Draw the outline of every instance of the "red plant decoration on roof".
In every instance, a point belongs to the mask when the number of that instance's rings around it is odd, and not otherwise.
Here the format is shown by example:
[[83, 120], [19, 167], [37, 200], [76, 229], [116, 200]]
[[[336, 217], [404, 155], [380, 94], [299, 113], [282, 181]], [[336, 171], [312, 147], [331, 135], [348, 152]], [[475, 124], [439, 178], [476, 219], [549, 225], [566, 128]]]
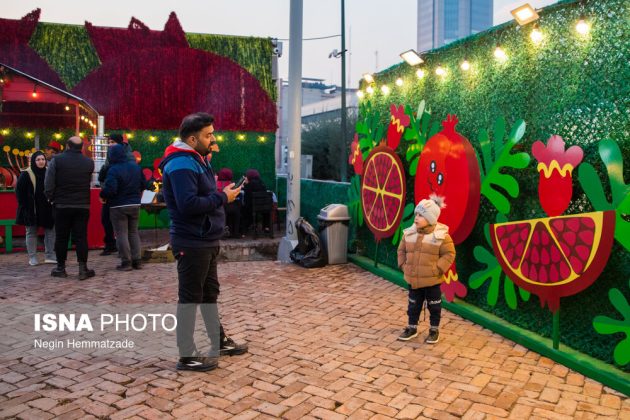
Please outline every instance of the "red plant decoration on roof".
[[73, 89], [73, 93], [85, 99], [105, 116], [108, 127], [116, 129], [176, 129], [184, 116], [190, 113], [202, 111], [214, 114], [217, 128], [224, 130], [234, 130], [272, 132], [276, 129], [276, 110], [275, 105], [256, 79], [243, 68], [229, 59], [208, 52], [190, 48], [175, 13], [171, 13], [163, 31], [153, 31], [136, 18], [132, 18], [128, 28], [100, 28], [86, 22], [86, 28], [103, 64], [84, 79]]
[[18, 20], [6, 19], [0, 18], [0, 62], [17, 69], [45, 82], [60, 88], [66, 89], [65, 85], [55, 71], [29, 46], [29, 42], [34, 32], [39, 20], [41, 9], [36, 9]]

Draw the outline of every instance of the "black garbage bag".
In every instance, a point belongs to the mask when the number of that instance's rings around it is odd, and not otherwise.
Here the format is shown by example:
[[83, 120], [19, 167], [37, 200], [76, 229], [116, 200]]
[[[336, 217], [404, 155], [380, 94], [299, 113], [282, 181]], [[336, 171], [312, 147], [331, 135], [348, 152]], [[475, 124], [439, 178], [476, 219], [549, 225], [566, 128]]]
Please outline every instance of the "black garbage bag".
[[327, 257], [323, 248], [319, 237], [316, 230], [304, 218], [300, 217], [296, 221], [295, 225], [297, 230], [298, 239], [298, 243], [294, 249], [290, 252], [290, 257], [293, 262], [306, 268], [324, 267], [327, 263]]

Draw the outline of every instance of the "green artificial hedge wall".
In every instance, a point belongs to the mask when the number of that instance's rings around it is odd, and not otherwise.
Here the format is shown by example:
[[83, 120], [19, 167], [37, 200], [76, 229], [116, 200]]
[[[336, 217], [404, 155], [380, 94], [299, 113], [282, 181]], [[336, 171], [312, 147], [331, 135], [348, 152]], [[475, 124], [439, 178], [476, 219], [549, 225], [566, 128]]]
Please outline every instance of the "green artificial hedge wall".
[[[212, 165], [216, 172], [224, 166], [233, 169], [235, 180], [248, 169], [253, 168], [257, 169], [266, 185], [274, 186], [275, 182], [275, 157], [274, 153], [275, 141], [275, 135], [267, 133], [245, 132], [217, 132], [220, 151], [213, 156]], [[4, 130], [4, 141], [0, 146], [0, 166], [10, 167], [5, 147], [22, 151], [31, 150], [34, 146], [34, 138], [27, 138], [26, 133], [36, 133], [40, 138], [40, 147], [42, 148], [57, 137], [64, 140], [57, 140], [63, 144], [68, 137], [74, 135], [73, 130], [63, 130], [41, 129], [34, 131], [13, 128]], [[165, 149], [171, 144], [178, 135], [177, 131], [153, 131], [137, 130], [132, 132], [129, 141], [131, 148], [140, 152], [142, 156], [141, 167], [153, 168], [154, 160], [162, 157]], [[9, 151], [9, 158], [15, 163], [14, 155]], [[119, 131], [112, 131], [105, 134], [123, 133]]]
[[[317, 216], [322, 208], [330, 204], [345, 204], [347, 201], [348, 191], [350, 184], [346, 183], [327, 181], [323, 181], [308, 179], [301, 179], [300, 188], [301, 192], [300, 197], [300, 215], [314, 227], [317, 228], [318, 224]], [[277, 180], [278, 202], [280, 207], [285, 207], [286, 203], [287, 181], [286, 176], [278, 176]]]
[[[438, 125], [449, 114], [456, 114], [460, 122], [456, 130], [470, 140], [478, 156], [482, 156], [479, 139], [485, 129], [494, 143], [503, 139], [496, 139], [496, 120], [504, 117], [508, 133], [519, 119], [526, 122], [525, 134], [511, 152], [527, 152], [532, 159], [525, 169], [503, 168], [500, 173], [514, 176], [521, 193], [514, 199], [501, 187], [498, 192], [508, 199], [509, 210], [503, 217], [509, 221], [546, 217], [539, 203], [536, 161], [531, 154], [531, 146], [537, 139], [546, 142], [551, 135], [560, 135], [569, 146], [578, 144], [584, 151], [583, 163], [593, 164], [607, 200], [619, 202], [625, 197], [613, 197], [606, 169], [621, 172], [626, 183], [630, 180], [630, 87], [628, 3], [622, 0], [599, 1], [563, 2], [542, 10], [537, 23], [545, 37], [541, 45], [535, 45], [529, 37], [533, 24], [522, 27], [510, 22], [428, 53], [424, 57], [425, 78], [419, 79], [414, 68], [402, 63], [375, 75], [375, 94], [366, 94], [360, 106], [359, 123], [370, 123], [369, 136], [377, 132], [376, 125], [386, 129], [390, 115], [390, 104], [403, 104], [415, 111], [423, 99], [430, 110], [430, 127], [442, 128]], [[630, 373], [629, 357], [621, 355], [630, 348], [630, 314], [626, 311], [630, 296], [630, 252], [616, 239], [606, 269], [590, 288], [574, 296], [562, 298], [560, 313], [560, 342]], [[460, 279], [468, 288], [468, 294], [463, 300], [516, 325], [549, 338], [552, 331], [552, 316], [549, 310], [541, 308], [538, 297], [513, 291], [503, 274], [493, 279], [476, 256], [485, 251], [494, 254], [484, 235], [484, 225], [497, 221], [498, 211], [492, 203], [482, 194], [477, 224], [467, 240], [458, 246], [457, 266]], [[363, 225], [357, 229], [357, 241], [359, 253], [396, 269], [396, 246], [390, 237], [382, 240], [377, 249], [372, 233]], [[576, 170], [573, 174], [573, 200], [565, 215], [603, 210], [594, 206], [583, 190]], [[604, 139], [613, 139], [621, 152], [623, 167], [606, 168], [598, 149]], [[407, 177], [407, 203], [414, 203], [414, 178], [409, 174], [410, 164], [406, 159], [411, 143], [403, 139], [396, 151], [403, 161]], [[616, 320], [619, 326], [614, 334], [601, 335], [594, 329], [593, 320], [600, 315]], [[574, 27], [582, 15], [589, 21], [591, 29], [587, 36], [578, 35]], [[509, 60], [500, 64], [492, 54], [498, 43], [506, 52]], [[474, 289], [469, 284], [471, 275], [483, 271], [488, 277]], [[463, 60], [470, 61], [471, 69], [466, 73], [459, 68]], [[434, 74], [438, 65], [447, 70], [443, 79]], [[380, 87], [385, 84], [390, 87], [390, 94], [382, 94]], [[394, 82], [399, 77], [406, 82], [398, 88]], [[630, 221], [627, 213], [621, 220]]]
[[100, 65], [100, 61], [87, 33], [85, 26], [45, 23], [39, 22], [29, 44], [43, 59], [47, 61], [51, 68], [57, 72], [62, 80], [71, 91], [84, 77]]

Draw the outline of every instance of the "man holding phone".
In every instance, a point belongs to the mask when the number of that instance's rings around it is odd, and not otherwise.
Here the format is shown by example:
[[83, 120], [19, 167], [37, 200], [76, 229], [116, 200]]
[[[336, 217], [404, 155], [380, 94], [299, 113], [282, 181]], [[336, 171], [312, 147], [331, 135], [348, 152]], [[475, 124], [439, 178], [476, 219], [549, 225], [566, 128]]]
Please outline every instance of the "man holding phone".
[[[161, 166], [163, 174], [163, 193], [171, 221], [170, 236], [173, 253], [177, 261], [178, 280], [177, 337], [180, 358], [177, 366], [177, 370], [207, 371], [218, 367], [218, 355], [235, 355], [247, 352], [247, 345], [236, 343], [226, 336], [218, 318], [217, 299], [220, 292], [217, 271], [217, 259], [219, 252], [219, 240], [223, 235], [225, 223], [224, 205], [235, 200], [242, 188], [230, 184], [221, 191], [217, 191], [214, 172], [205, 158], [217, 144], [214, 135], [214, 117], [206, 113], [196, 113], [184, 117], [179, 130], [180, 139], [167, 148]], [[200, 306], [207, 333], [212, 343], [212, 350], [206, 355], [200, 354], [193, 339], [197, 306]]]

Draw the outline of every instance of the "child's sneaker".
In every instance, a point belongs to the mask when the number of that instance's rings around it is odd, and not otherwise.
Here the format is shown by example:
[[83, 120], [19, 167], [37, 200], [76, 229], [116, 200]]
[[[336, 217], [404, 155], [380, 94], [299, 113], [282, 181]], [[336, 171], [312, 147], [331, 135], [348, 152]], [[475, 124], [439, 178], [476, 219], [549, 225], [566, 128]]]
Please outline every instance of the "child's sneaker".
[[398, 338], [398, 340], [403, 341], [407, 341], [417, 336], [418, 335], [417, 328], [412, 328], [408, 326], [409, 327], [406, 327]]
[[439, 330], [436, 328], [432, 328], [429, 330], [429, 334], [425, 340], [426, 343], [430, 344], [434, 344], [438, 342], [439, 340]]

